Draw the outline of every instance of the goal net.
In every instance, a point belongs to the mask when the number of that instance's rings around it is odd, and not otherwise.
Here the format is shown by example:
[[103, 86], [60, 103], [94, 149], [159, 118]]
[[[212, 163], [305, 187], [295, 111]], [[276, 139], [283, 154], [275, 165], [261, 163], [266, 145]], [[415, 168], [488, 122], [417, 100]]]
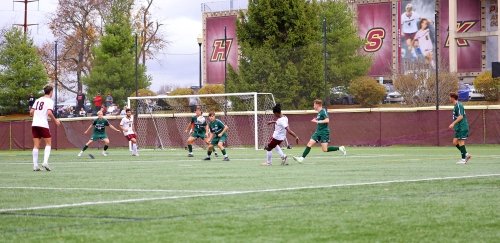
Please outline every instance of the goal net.
[[[273, 132], [273, 126], [267, 125], [267, 122], [273, 120], [272, 108], [275, 104], [274, 96], [270, 93], [237, 93], [171, 96], [128, 97], [128, 106], [135, 112], [137, 140], [139, 148], [160, 149], [168, 149], [183, 148], [190, 133], [185, 132], [197, 106], [201, 106], [203, 115], [207, 118], [209, 112], [214, 111], [217, 118], [229, 127], [227, 145], [229, 147], [253, 147], [257, 150], [263, 148], [267, 143]], [[198, 138], [195, 145], [199, 147], [206, 147], [205, 143]]]

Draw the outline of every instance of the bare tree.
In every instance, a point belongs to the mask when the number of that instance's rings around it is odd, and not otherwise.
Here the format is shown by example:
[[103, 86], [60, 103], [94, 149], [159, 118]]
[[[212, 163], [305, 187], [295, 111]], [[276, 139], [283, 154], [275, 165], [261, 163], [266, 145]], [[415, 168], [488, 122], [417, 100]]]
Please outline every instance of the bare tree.
[[[75, 93], [82, 90], [83, 85], [81, 81], [82, 76], [88, 75], [92, 68], [91, 64], [92, 60], [92, 48], [97, 42], [100, 36], [99, 32], [101, 19], [100, 14], [107, 1], [103, 0], [60, 0], [56, 12], [50, 17], [49, 26], [53, 34], [59, 41], [61, 47], [58, 54], [59, 66], [58, 74], [59, 80], [62, 86]], [[42, 48], [44, 62], [48, 64], [54, 59], [52, 54], [48, 53], [49, 48]], [[54, 65], [45, 65], [51, 74]], [[48, 47], [49, 43], [43, 46]]]
[[439, 104], [443, 105], [448, 103], [448, 94], [451, 92], [456, 92], [458, 89], [458, 77], [456, 73], [450, 73], [445, 65], [440, 65], [439, 77], [439, 94], [436, 93], [436, 80], [435, 69], [432, 68], [430, 64], [423, 61], [416, 61], [409, 63], [405, 63], [405, 72], [395, 74], [394, 81], [394, 86], [403, 97], [405, 101], [405, 103], [411, 106], [422, 106], [435, 104], [437, 97]]
[[138, 56], [141, 60], [141, 64], [145, 65], [147, 59], [154, 59], [156, 53], [166, 47], [168, 43], [161, 34], [160, 29], [163, 25], [157, 21], [152, 20], [151, 7], [153, 3], [153, 0], [145, 0], [145, 4], [140, 7], [136, 13], [133, 20], [133, 25], [136, 30], [139, 34], [139, 39], [138, 43], [139, 47]]

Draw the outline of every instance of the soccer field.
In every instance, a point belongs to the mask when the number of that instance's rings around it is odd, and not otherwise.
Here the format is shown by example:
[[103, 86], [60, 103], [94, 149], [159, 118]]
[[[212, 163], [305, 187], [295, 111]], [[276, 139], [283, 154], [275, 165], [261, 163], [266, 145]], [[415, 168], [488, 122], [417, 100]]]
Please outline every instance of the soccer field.
[[[141, 151], [140, 157], [132, 157], [127, 150], [110, 148], [108, 157], [102, 156], [99, 150], [89, 149], [83, 157], [77, 157], [78, 150], [53, 150], [50, 160], [52, 171], [32, 172], [31, 151], [0, 152], [0, 242], [198, 242], [330, 242], [334, 241], [383, 242], [500, 242], [500, 149], [496, 146], [467, 146], [473, 157], [468, 165], [456, 165], [459, 153], [455, 147], [416, 147], [348, 148], [348, 155], [344, 157], [337, 152], [323, 153], [315, 146], [302, 165], [290, 159], [288, 166], [280, 166], [280, 158], [274, 153], [273, 167], [260, 166], [266, 152], [249, 149], [227, 149], [231, 160], [225, 163], [221, 157], [202, 162], [205, 151], [195, 149], [195, 158], [188, 158], [186, 150]], [[303, 148], [296, 147], [285, 151], [289, 156], [302, 154]], [[87, 153], [92, 153], [96, 159], [90, 159]]]

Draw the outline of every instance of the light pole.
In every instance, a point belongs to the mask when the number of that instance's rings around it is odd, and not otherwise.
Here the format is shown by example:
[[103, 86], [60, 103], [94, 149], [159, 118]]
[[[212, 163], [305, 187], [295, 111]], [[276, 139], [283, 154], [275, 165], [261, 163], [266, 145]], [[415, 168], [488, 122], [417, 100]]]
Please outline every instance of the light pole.
[[203, 38], [201, 34], [197, 37], [197, 41], [199, 46], [199, 89], [203, 88], [202, 87], [202, 53], [202, 49]]
[[135, 34], [135, 41], [134, 45], [135, 51], [135, 81], [136, 97], [138, 97], [138, 53], [138, 36], [136, 32]]

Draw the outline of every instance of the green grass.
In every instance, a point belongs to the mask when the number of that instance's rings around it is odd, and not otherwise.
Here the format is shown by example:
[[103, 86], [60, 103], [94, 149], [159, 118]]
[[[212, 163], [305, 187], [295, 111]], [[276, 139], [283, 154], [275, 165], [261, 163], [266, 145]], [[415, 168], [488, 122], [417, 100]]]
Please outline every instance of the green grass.
[[[194, 158], [187, 158], [185, 150], [141, 151], [141, 157], [130, 157], [128, 151], [111, 148], [107, 158], [94, 149], [87, 150], [97, 157], [93, 160], [86, 156], [77, 158], [77, 150], [53, 150], [50, 161], [53, 172], [32, 172], [31, 151], [0, 151], [0, 242], [257, 242], [328, 242], [337, 241], [362, 242], [500, 242], [500, 151], [497, 146], [467, 146], [474, 157], [467, 166], [454, 165], [460, 153], [453, 147], [416, 147], [348, 148], [348, 157], [341, 157], [338, 152], [322, 153], [319, 147], [314, 148], [302, 165], [290, 160], [290, 166], [279, 166], [279, 159], [275, 153], [273, 167], [259, 166], [265, 156], [265, 152], [248, 149], [228, 149], [231, 162], [224, 162], [219, 158], [203, 162], [204, 151], [196, 149]], [[301, 154], [303, 147], [284, 151], [290, 155]]]

